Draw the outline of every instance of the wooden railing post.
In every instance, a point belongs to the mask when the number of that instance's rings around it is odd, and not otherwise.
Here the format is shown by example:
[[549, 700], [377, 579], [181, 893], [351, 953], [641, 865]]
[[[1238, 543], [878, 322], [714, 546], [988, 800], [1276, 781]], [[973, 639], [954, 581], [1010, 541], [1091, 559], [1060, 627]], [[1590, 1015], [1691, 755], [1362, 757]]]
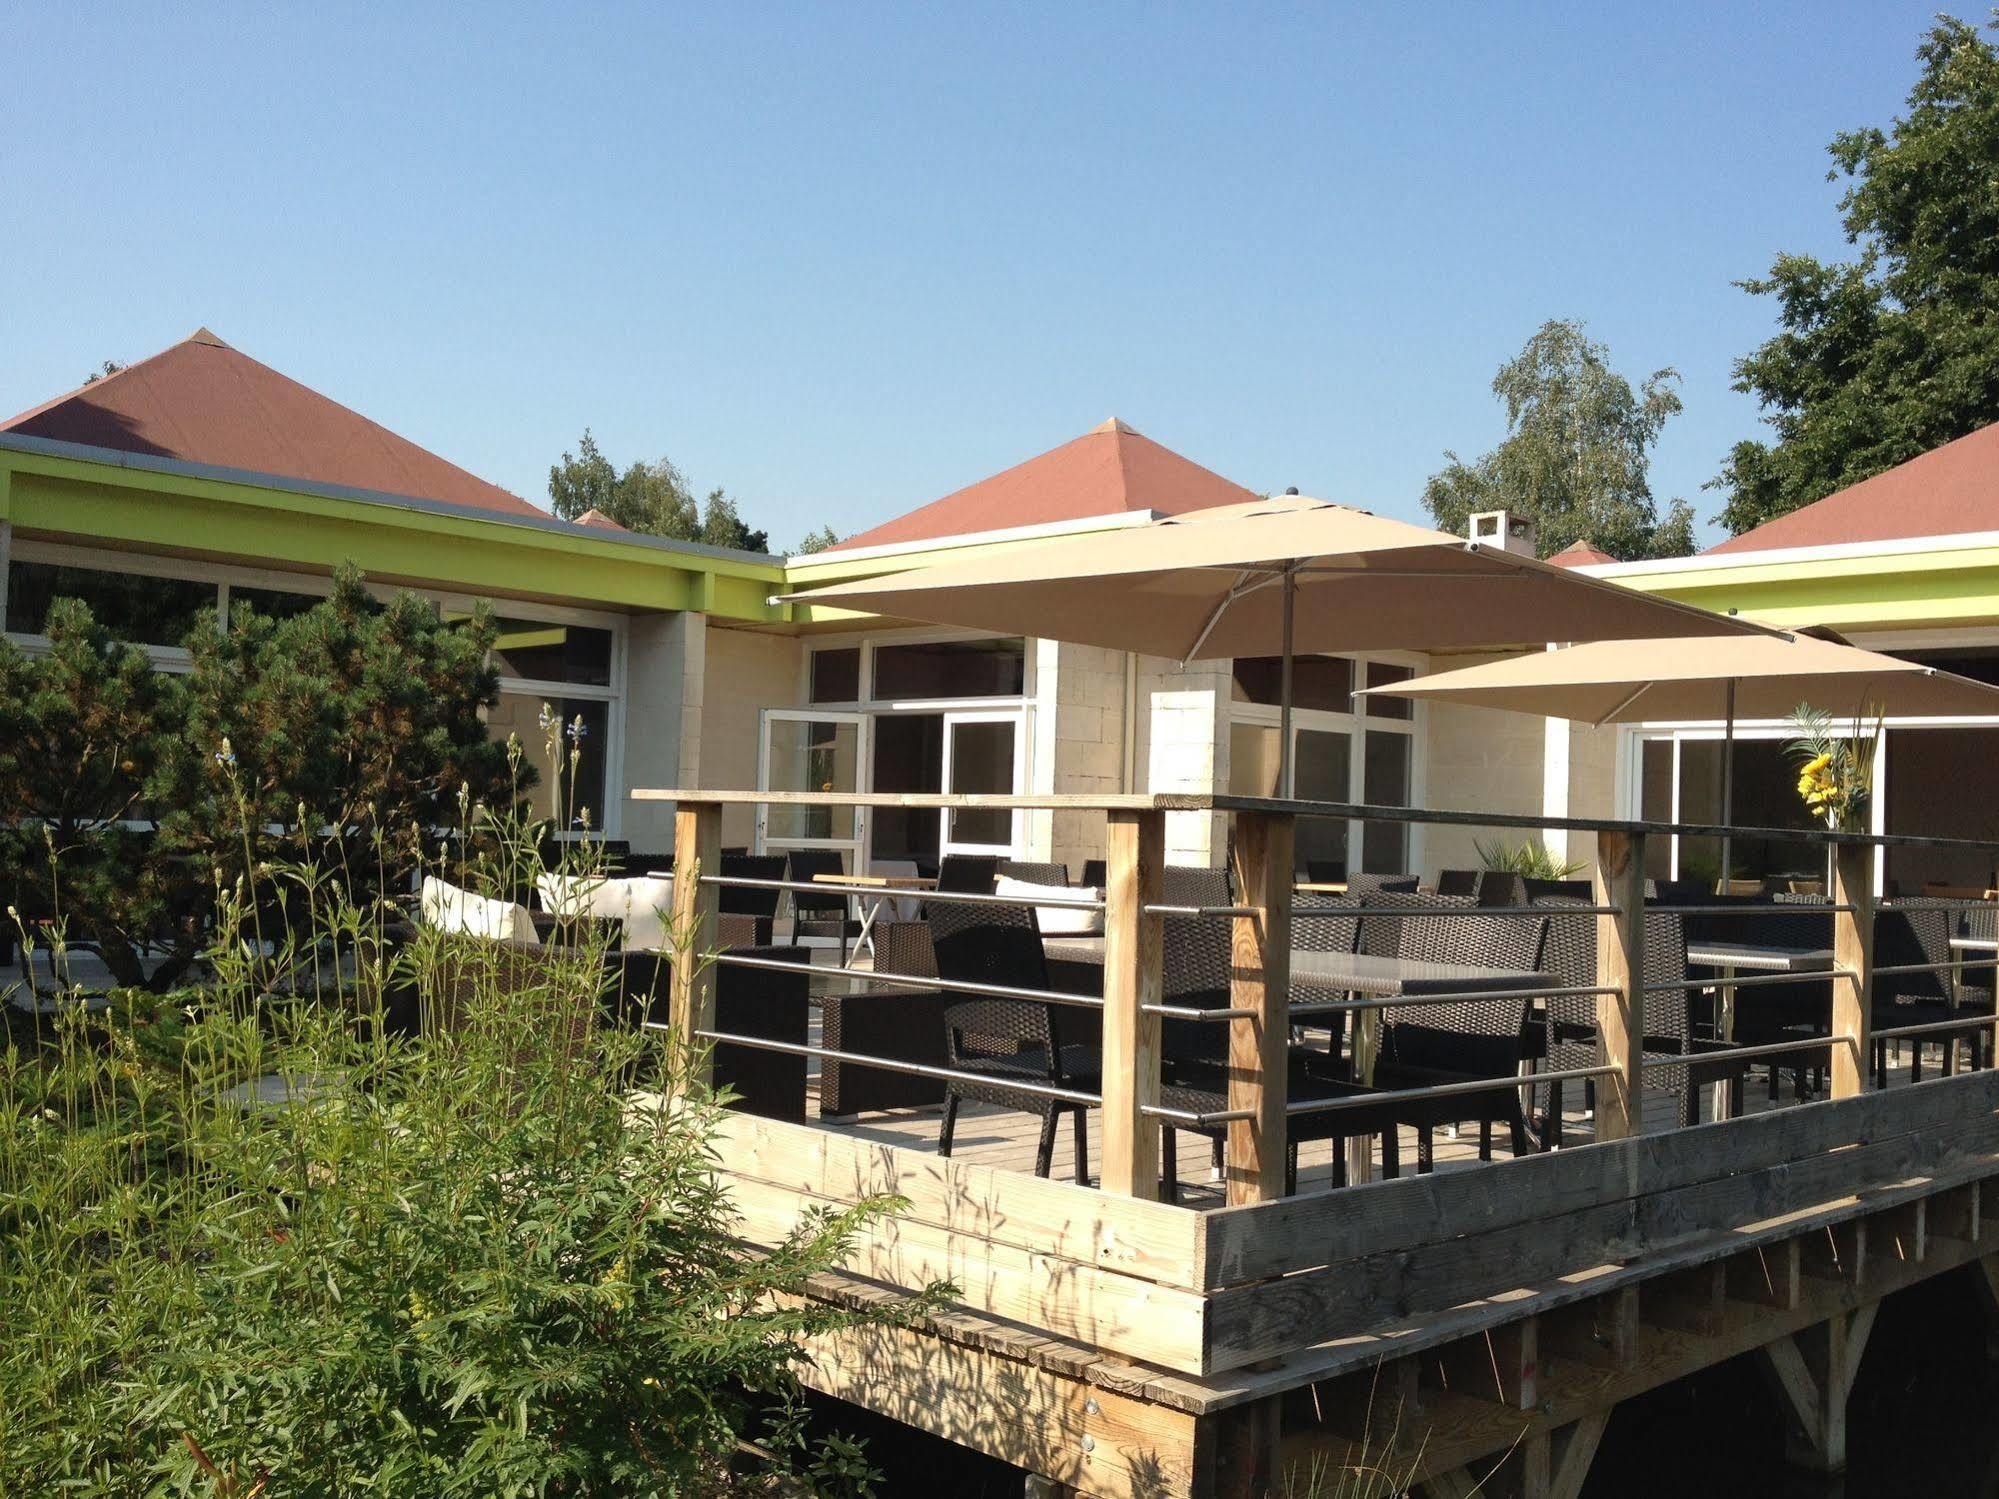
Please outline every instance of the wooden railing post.
[[1832, 985], [1831, 1093], [1834, 1098], [1853, 1097], [1866, 1090], [1871, 1060], [1871, 1000], [1874, 934], [1873, 849], [1860, 843], [1835, 844], [1832, 861], [1833, 947], [1835, 974]]
[[1102, 1042], [1101, 1189], [1150, 1201], [1159, 1199], [1160, 1121], [1143, 1113], [1159, 1099], [1161, 1018], [1144, 1007], [1160, 1003], [1163, 990], [1163, 918], [1144, 909], [1160, 902], [1164, 859], [1164, 813], [1116, 810], [1108, 812]]
[[1643, 1068], [1645, 944], [1644, 896], [1645, 834], [1606, 830], [1598, 832], [1593, 903], [1618, 910], [1597, 916], [1597, 983], [1611, 991], [1597, 995], [1599, 1063], [1615, 1070], [1596, 1079], [1594, 1133], [1599, 1142], [1643, 1133]]
[[1291, 814], [1239, 813], [1235, 817], [1234, 882], [1242, 906], [1253, 913], [1233, 919], [1231, 1007], [1247, 1014], [1229, 1023], [1228, 1108], [1250, 1116], [1229, 1122], [1225, 1163], [1227, 1204], [1236, 1205], [1273, 1200], [1283, 1195], [1287, 1138], [1290, 955], [1295, 819]]
[[671, 980], [669, 994], [669, 1016], [673, 1037], [699, 1059], [686, 1079], [705, 1088], [712, 1084], [712, 1048], [695, 1033], [715, 1026], [715, 969], [707, 957], [717, 947], [719, 889], [702, 883], [700, 877], [719, 872], [722, 807], [716, 804], [680, 803], [676, 807], [675, 826]]

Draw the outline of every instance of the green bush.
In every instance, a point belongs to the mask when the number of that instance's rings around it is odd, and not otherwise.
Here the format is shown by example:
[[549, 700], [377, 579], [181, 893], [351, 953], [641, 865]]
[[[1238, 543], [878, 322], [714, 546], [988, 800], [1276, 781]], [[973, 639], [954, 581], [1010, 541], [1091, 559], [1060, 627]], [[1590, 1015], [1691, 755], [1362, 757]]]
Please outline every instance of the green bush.
[[1569, 878], [1586, 866], [1580, 861], [1567, 861], [1555, 855], [1540, 841], [1529, 839], [1514, 846], [1498, 840], [1490, 844], [1474, 839], [1474, 848], [1485, 871], [1516, 873], [1528, 879], [1560, 880]]
[[[799, 1430], [785, 1414], [800, 1337], [851, 1317], [796, 1294], [891, 1202], [803, 1220], [785, 1244], [754, 1254], [732, 1240], [733, 1218], [708, 1150], [713, 1104], [681, 1097], [688, 1058], [653, 1032], [590, 1023], [606, 993], [604, 940], [531, 952], [415, 928], [400, 939], [393, 905], [354, 902], [322, 868], [278, 863], [221, 890], [217, 930], [239, 931], [264, 882], [311, 893], [312, 922], [280, 959], [234, 943], [213, 950], [214, 985], [161, 998], [122, 991], [107, 1012], [70, 1007], [0, 1060], [0, 1493], [92, 1495], [648, 1495], [771, 1487], [771, 1471], [736, 1471], [744, 1438]], [[792, 1462], [785, 1485], [865, 1492], [872, 1470], [846, 1444]], [[450, 867], [454, 880], [481, 885], [536, 836], [465, 797], [461, 831], [483, 819], [495, 833], [492, 858]], [[427, 1022], [418, 1036], [398, 1034], [389, 1000], [413, 993]]]

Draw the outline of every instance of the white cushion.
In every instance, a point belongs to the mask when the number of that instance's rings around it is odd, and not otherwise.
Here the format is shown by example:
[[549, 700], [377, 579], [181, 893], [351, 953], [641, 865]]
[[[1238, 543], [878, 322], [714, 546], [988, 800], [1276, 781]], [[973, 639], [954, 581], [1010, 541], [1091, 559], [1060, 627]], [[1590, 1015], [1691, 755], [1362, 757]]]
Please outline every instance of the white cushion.
[[540, 940], [527, 909], [517, 903], [481, 896], [436, 877], [426, 875], [420, 890], [420, 920], [432, 928], [487, 938], [524, 947], [540, 947]]
[[[1103, 933], [1103, 911], [1068, 907], [1034, 906], [1038, 929], [1045, 935], [1096, 935]], [[996, 880], [995, 893], [1030, 903], [1037, 899], [1102, 900], [1103, 892], [1099, 889], [1033, 883], [1002, 875]]]
[[663, 950], [669, 948], [668, 927], [672, 910], [672, 876], [644, 876], [619, 879], [545, 872], [537, 877], [537, 885], [544, 908], [558, 915], [616, 919], [623, 923], [623, 946], [634, 949]]

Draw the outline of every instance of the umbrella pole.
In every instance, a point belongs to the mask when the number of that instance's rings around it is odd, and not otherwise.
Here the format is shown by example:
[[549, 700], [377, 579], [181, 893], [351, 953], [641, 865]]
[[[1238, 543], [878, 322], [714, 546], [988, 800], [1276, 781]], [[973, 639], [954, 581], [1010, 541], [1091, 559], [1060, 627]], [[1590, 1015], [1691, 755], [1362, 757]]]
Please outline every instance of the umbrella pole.
[[1731, 877], [1732, 825], [1732, 767], [1735, 732], [1737, 681], [1730, 678], [1726, 684], [1726, 721], [1721, 764], [1721, 822], [1724, 829], [1721, 842], [1721, 889], [1724, 893]]
[[1294, 612], [1295, 606], [1295, 571], [1287, 567], [1282, 582], [1280, 691], [1280, 749], [1278, 791], [1280, 798], [1291, 799], [1294, 794], [1294, 772], [1292, 748]]

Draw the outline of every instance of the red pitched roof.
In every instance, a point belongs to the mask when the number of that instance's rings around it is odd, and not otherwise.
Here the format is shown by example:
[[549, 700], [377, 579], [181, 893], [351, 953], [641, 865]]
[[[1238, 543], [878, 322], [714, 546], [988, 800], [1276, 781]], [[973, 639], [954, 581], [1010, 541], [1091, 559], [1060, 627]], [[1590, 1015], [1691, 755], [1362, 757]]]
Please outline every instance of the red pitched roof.
[[1770, 549], [1877, 541], [1999, 530], [1999, 425], [1994, 423], [1708, 549], [1708, 554], [1731, 554]]
[[838, 543], [836, 549], [909, 542], [1144, 510], [1171, 514], [1255, 500], [1258, 495], [1152, 441], [1114, 418], [1082, 436], [984, 480]]
[[592, 507], [576, 518], [575, 523], [582, 526], [589, 526], [623, 532], [628, 529], [596, 507]]
[[162, 352], [1, 423], [0, 431], [294, 479], [436, 501], [523, 516], [545, 517], [546, 511], [470, 473], [230, 347], [205, 328]]
[[1552, 565], [1574, 567], [1614, 562], [1615, 558], [1595, 547], [1587, 541], [1579, 539], [1547, 559]]

